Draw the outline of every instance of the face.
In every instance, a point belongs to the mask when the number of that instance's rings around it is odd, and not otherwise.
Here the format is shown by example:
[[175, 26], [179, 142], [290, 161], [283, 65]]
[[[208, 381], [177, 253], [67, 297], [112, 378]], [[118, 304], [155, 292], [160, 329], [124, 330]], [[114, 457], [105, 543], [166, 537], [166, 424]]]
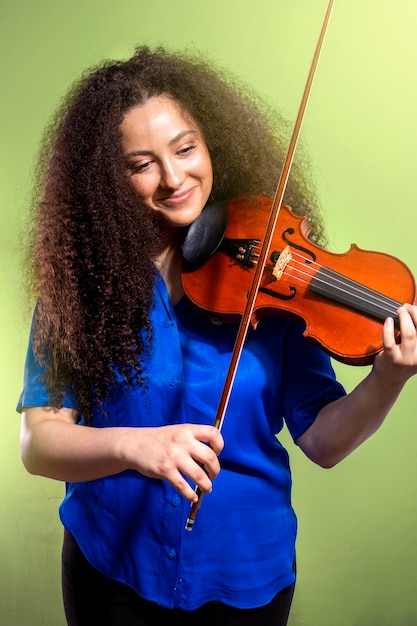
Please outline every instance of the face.
[[211, 191], [213, 178], [211, 161], [207, 147], [196, 123], [185, 116], [178, 104], [167, 96], [160, 96], [149, 99], [145, 104], [134, 107], [126, 114], [121, 124], [122, 138], [122, 148], [131, 182], [146, 206], [157, 213], [160, 219], [171, 227], [182, 227], [190, 224], [198, 217], [206, 203]]

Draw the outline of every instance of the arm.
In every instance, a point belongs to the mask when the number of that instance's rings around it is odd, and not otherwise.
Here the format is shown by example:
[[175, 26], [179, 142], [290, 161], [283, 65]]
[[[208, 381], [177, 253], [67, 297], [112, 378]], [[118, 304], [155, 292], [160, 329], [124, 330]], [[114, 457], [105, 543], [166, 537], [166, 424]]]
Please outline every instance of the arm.
[[22, 415], [21, 438], [21, 454], [24, 465], [30, 473], [65, 481], [88, 481], [131, 469], [153, 478], [166, 479], [188, 500], [193, 501], [197, 499], [195, 492], [185, 479], [184, 474], [205, 493], [211, 491], [211, 481], [218, 473], [220, 468], [217, 456], [223, 447], [223, 440], [218, 430], [211, 426], [187, 424], [150, 428], [115, 427], [95, 428], [77, 425], [77, 412], [71, 409], [55, 409], [47, 407], [34, 407], [26, 410]]
[[393, 319], [389, 318], [385, 321], [383, 331], [383, 341], [384, 349], [375, 359], [371, 372], [350, 394], [324, 407], [319, 413], [315, 421], [296, 442], [312, 461], [326, 468], [334, 466], [347, 456], [367, 439], [379, 428], [398, 397], [408, 379], [417, 373], [417, 306], [405, 305], [398, 310], [401, 334], [401, 343], [396, 344]]

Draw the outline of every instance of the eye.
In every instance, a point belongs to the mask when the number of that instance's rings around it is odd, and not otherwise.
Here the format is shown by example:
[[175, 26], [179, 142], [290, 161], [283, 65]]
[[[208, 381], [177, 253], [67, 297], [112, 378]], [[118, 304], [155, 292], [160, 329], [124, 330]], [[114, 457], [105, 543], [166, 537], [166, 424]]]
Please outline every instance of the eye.
[[195, 144], [192, 144], [185, 146], [177, 151], [177, 154], [181, 156], [185, 156], [187, 155], [194, 150], [197, 146]]
[[144, 161], [146, 162], [134, 163], [129, 163], [127, 167], [128, 167], [128, 169], [132, 175], [146, 171], [150, 166], [152, 163], [152, 161]]

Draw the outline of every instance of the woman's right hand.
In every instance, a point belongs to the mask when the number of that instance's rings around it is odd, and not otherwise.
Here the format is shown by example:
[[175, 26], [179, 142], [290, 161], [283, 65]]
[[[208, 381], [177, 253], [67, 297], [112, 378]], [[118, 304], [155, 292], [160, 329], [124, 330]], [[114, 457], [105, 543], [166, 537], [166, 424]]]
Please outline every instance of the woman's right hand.
[[212, 488], [212, 481], [220, 471], [218, 456], [223, 448], [223, 439], [217, 428], [207, 425], [179, 424], [174, 425], [150, 428], [139, 428], [131, 429], [120, 441], [120, 455], [125, 457], [128, 468], [134, 469], [147, 476], [154, 478], [165, 479], [175, 487], [179, 493], [192, 502], [198, 500], [194, 490], [184, 478], [188, 477], [203, 493], [209, 493]]
[[32, 407], [22, 413], [21, 439], [21, 456], [26, 469], [31, 473], [69, 482], [78, 482], [92, 480], [130, 469], [152, 478], [168, 480], [190, 503], [197, 500], [195, 491], [186, 480], [186, 477], [204, 493], [211, 492], [212, 481], [220, 470], [218, 456], [223, 448], [223, 439], [218, 429], [209, 425], [182, 424], [156, 427], [118, 427], [96, 428], [77, 425], [77, 411], [70, 409], [55, 409], [48, 407]]

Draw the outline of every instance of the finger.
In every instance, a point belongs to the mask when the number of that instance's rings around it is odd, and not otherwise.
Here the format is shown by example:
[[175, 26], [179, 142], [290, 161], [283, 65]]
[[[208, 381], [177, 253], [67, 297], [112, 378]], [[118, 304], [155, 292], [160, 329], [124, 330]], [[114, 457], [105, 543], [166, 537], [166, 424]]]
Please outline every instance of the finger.
[[[179, 468], [182, 475], [190, 479], [191, 483], [197, 487], [204, 493], [210, 493], [212, 490], [212, 482], [204, 465], [197, 463], [192, 459], [186, 459], [181, 467]], [[190, 492], [186, 489], [183, 491], [188, 493], [187, 498]], [[180, 483], [182, 488], [181, 481]]]
[[417, 335], [416, 330], [417, 313], [415, 310], [416, 307], [412, 307], [411, 305], [404, 305], [398, 309], [398, 314], [400, 325], [401, 340], [401, 344], [408, 347], [410, 346], [415, 347]]
[[213, 426], [208, 426], [190, 425], [193, 429], [194, 437], [200, 441], [208, 444], [210, 448], [214, 451], [216, 455], [219, 455], [222, 450], [224, 446], [224, 441], [219, 429]]
[[385, 319], [383, 327], [383, 343], [385, 351], [391, 351], [397, 347], [395, 329], [393, 317], [389, 317]]
[[409, 304], [404, 304], [402, 308], [404, 308], [410, 316], [412, 320], [415, 327], [417, 327], [417, 306]]
[[220, 471], [220, 464], [216, 453], [207, 445], [200, 446], [192, 455], [193, 459], [198, 462], [198, 465], [203, 468], [205, 473], [210, 479], [214, 479]]
[[[198, 498], [195, 490], [191, 486], [185, 479], [179, 471], [177, 475], [172, 477], [172, 479], [167, 479], [178, 492], [185, 498], [191, 502], [197, 502]], [[204, 493], [209, 493], [211, 489], [211, 483], [209, 480], [210, 484], [210, 488], [205, 490]]]
[[209, 439], [207, 443], [208, 443], [210, 447], [215, 453], [218, 456], [222, 450], [224, 446], [224, 441], [222, 436], [218, 428], [213, 427], [211, 431], [211, 434]]
[[415, 324], [412, 315], [416, 314], [415, 308], [410, 305], [405, 305], [398, 308], [398, 315], [400, 330], [399, 336], [395, 330], [393, 320], [388, 317], [384, 324], [383, 334], [384, 352], [392, 364], [415, 367], [417, 360], [417, 333]]

